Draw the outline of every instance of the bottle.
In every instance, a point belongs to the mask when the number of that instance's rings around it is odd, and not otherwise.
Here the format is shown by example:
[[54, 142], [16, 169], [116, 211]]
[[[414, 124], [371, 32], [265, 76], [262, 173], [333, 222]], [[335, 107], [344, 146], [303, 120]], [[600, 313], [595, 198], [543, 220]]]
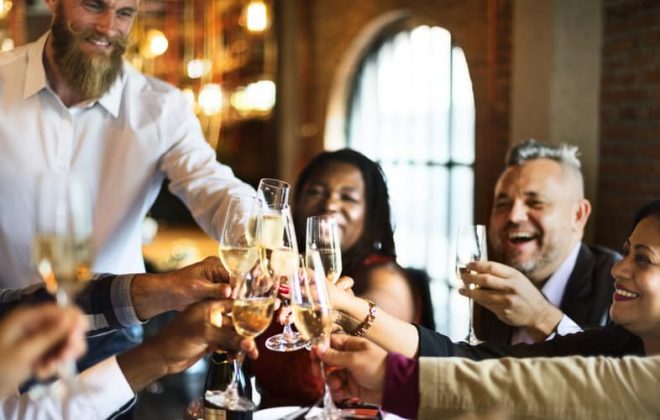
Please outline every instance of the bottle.
[[[204, 393], [209, 390], [219, 390], [224, 391], [230, 383], [236, 367], [235, 361], [229, 359], [227, 352], [221, 351], [217, 351], [211, 354], [210, 363], [205, 382]], [[232, 411], [215, 405], [203, 399], [204, 420], [252, 420], [252, 411]], [[239, 370], [237, 375], [238, 391], [239, 395], [247, 397], [251, 397], [251, 386], [246, 380], [242, 370]]]

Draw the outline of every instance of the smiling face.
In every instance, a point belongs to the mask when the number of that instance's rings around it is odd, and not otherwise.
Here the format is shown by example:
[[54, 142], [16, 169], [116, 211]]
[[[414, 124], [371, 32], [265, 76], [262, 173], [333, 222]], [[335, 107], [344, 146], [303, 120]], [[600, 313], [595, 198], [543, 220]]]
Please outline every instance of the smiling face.
[[84, 99], [95, 99], [104, 94], [112, 85], [122, 70], [122, 57], [126, 49], [129, 35], [137, 9], [138, 0], [50, 0], [54, 15], [51, 36], [54, 60], [60, 75], [69, 86], [78, 91]]
[[582, 238], [584, 226], [590, 212], [590, 204], [581, 197], [581, 187], [579, 178], [570, 174], [560, 163], [549, 159], [536, 159], [528, 161], [523, 164], [507, 168], [498, 181], [489, 226], [489, 241], [492, 248], [494, 259], [515, 268], [523, 273], [535, 283], [541, 283], [553, 274]]
[[660, 219], [655, 216], [648, 216], [640, 221], [624, 245], [623, 252], [624, 258], [613, 266], [611, 273], [615, 280], [615, 291], [610, 311], [611, 319], [643, 339], [660, 335]]
[[340, 231], [342, 252], [346, 252], [357, 243], [364, 229], [366, 208], [365, 185], [361, 172], [358, 168], [350, 164], [333, 161], [324, 164], [311, 174], [308, 180], [301, 190], [300, 196], [296, 198], [296, 217], [303, 221], [310, 216], [324, 214], [333, 214], [338, 224]]

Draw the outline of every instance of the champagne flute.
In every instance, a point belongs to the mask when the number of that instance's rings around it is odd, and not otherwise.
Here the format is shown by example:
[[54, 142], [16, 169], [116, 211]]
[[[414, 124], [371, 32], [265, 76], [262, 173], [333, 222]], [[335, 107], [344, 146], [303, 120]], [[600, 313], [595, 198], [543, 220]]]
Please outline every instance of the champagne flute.
[[[455, 265], [456, 275], [459, 281], [463, 281], [460, 274], [468, 272], [466, 265], [473, 261], [487, 261], [486, 229], [484, 225], [459, 226], [457, 241], [456, 252], [456, 261]], [[466, 341], [470, 344], [479, 344], [480, 340], [475, 336], [473, 325], [473, 301], [470, 297], [469, 302], [469, 329]], [[464, 285], [470, 289], [478, 288], [477, 284], [467, 283]]]
[[[257, 232], [259, 228], [259, 218], [254, 222], [254, 213], [258, 212], [259, 202], [255, 197], [235, 195], [231, 197], [220, 239], [219, 252], [220, 259], [230, 275], [233, 301], [231, 315], [235, 330], [243, 337], [254, 338], [266, 330], [271, 321], [276, 300], [276, 295], [279, 285], [270, 278], [254, 270], [259, 260], [259, 250], [256, 244]], [[252, 401], [239, 395], [237, 379], [245, 353], [239, 351], [235, 360], [235, 369], [230, 383], [225, 390], [208, 390], [205, 394], [206, 400], [215, 405], [232, 411], [250, 411], [257, 408]], [[210, 322], [218, 327], [222, 327], [222, 312], [210, 313]]]
[[[71, 174], [48, 172], [39, 177], [37, 195], [37, 221], [33, 247], [33, 259], [37, 270], [44, 281], [49, 292], [54, 295], [58, 305], [63, 306], [74, 305], [75, 297], [92, 277], [90, 268], [93, 262], [92, 219], [92, 210], [91, 201], [85, 189], [81, 178]], [[58, 373], [69, 392], [75, 388], [75, 377], [77, 370], [72, 358], [58, 367]]]
[[272, 178], [261, 178], [257, 190], [257, 196], [263, 203], [271, 207], [280, 209], [288, 205], [288, 197], [290, 189], [290, 185], [284, 181]]
[[[288, 291], [284, 283], [294, 275], [297, 267], [295, 260], [298, 254], [298, 250], [291, 211], [288, 205], [281, 206], [264, 204], [261, 208], [261, 213], [258, 217], [257, 241], [260, 251], [261, 262], [263, 271], [281, 284], [281, 291], [285, 293]], [[298, 333], [292, 329], [290, 322], [285, 322], [282, 333], [269, 337], [264, 346], [273, 351], [285, 352], [298, 350], [304, 347], [307, 343]]]
[[313, 251], [318, 251], [322, 264], [329, 281], [335, 284], [341, 275], [342, 267], [342, 260], [340, 242], [339, 229], [335, 218], [331, 215], [319, 215], [306, 218], [306, 252]]
[[[329, 345], [330, 336], [332, 331], [332, 309], [329, 298], [326, 283], [326, 276], [319, 251], [313, 250], [307, 250], [304, 258], [300, 258], [300, 268], [294, 277], [290, 285], [291, 304], [293, 311], [295, 325], [305, 339], [310, 341], [312, 346], [322, 344]], [[320, 361], [324, 384], [324, 411], [317, 417], [323, 419], [338, 419], [348, 417], [347, 413], [337, 407], [334, 403], [328, 386], [323, 363]]]

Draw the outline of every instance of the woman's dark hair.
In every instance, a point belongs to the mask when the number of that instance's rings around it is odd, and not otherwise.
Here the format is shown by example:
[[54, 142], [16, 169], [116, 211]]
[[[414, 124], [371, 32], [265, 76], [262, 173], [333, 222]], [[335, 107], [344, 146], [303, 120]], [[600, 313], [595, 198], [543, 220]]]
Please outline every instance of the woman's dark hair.
[[660, 198], [657, 198], [645, 204], [642, 208], [640, 208], [634, 216], [631, 231], [644, 219], [650, 216], [654, 216], [660, 220]]
[[[364, 258], [375, 252], [394, 258], [396, 257], [390, 213], [389, 196], [384, 174], [379, 164], [371, 160], [361, 153], [352, 149], [345, 148], [335, 151], [325, 151], [314, 157], [300, 173], [295, 186], [295, 198], [297, 202], [300, 198], [304, 187], [313, 175], [328, 163], [337, 162], [352, 165], [360, 171], [365, 185], [365, 201], [366, 205], [364, 229], [356, 244], [348, 250], [344, 250], [342, 254], [344, 273], [351, 273]], [[304, 226], [297, 223], [298, 236], [302, 235]]]

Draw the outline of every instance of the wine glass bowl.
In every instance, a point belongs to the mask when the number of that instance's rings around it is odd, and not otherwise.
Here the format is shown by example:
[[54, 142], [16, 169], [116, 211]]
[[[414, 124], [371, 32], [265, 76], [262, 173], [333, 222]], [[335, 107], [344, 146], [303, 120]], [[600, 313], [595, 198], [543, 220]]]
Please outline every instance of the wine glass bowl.
[[341, 275], [342, 269], [342, 261], [340, 237], [338, 225], [333, 215], [317, 215], [306, 218], [306, 250], [317, 251], [321, 259], [322, 264], [329, 281], [335, 284]]

